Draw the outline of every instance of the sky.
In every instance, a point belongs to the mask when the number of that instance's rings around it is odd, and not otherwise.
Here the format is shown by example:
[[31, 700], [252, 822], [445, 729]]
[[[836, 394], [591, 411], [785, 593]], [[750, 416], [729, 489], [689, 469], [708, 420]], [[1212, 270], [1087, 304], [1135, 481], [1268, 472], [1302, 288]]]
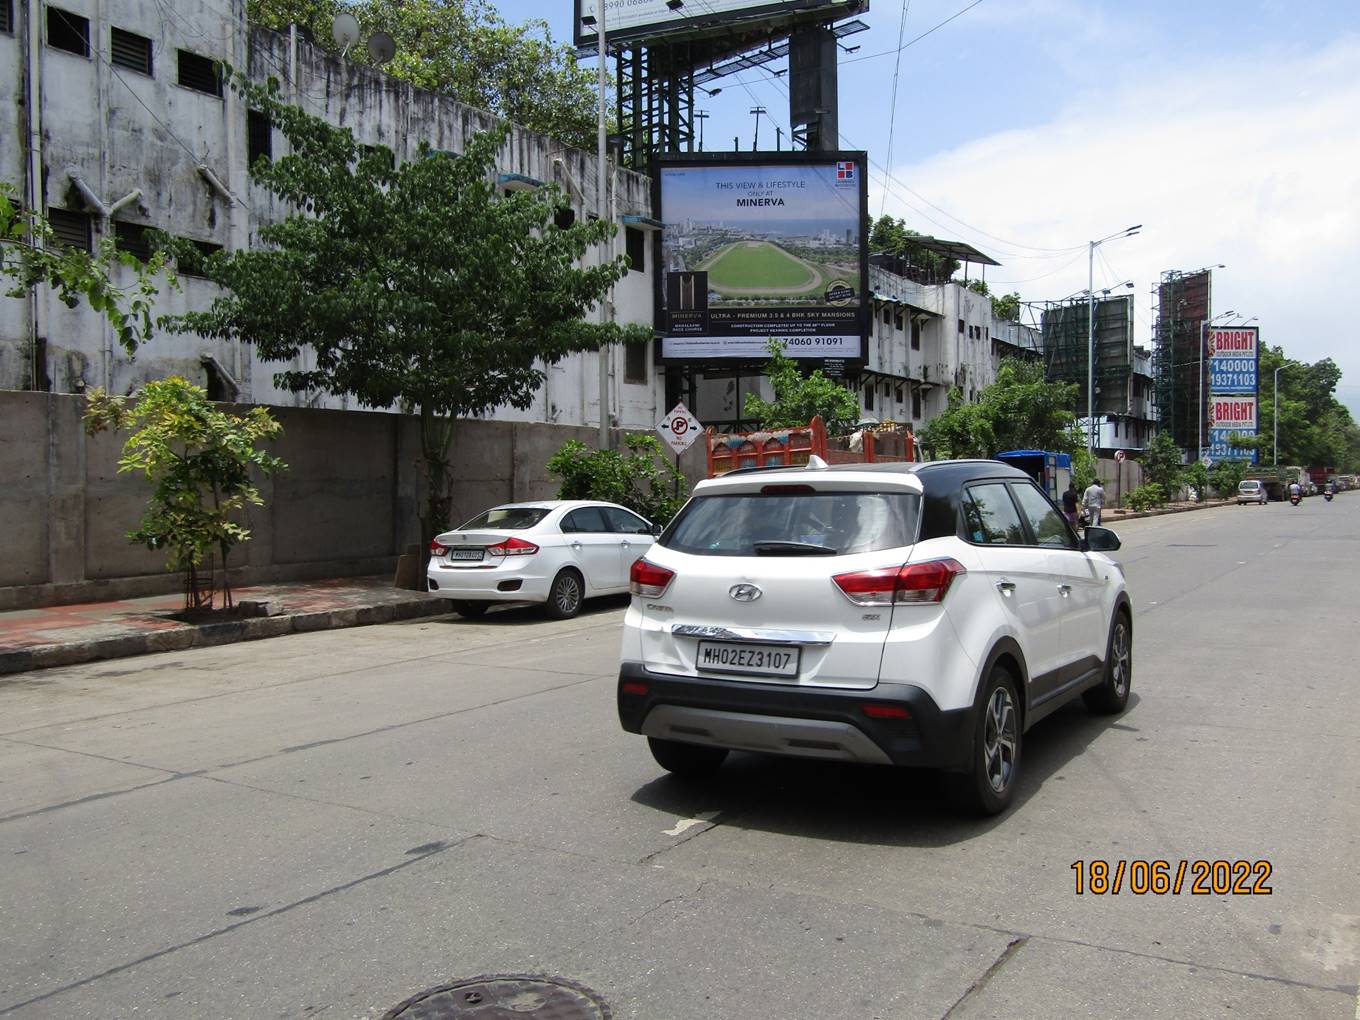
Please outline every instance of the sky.
[[[843, 147], [868, 151], [870, 214], [899, 216], [921, 233], [968, 242], [1003, 264], [985, 274], [994, 292], [1018, 291], [1026, 301], [1059, 300], [1087, 287], [1089, 243], [1141, 223], [1139, 234], [1106, 241], [1095, 250], [1094, 275], [1097, 289], [1134, 281], [1136, 343], [1150, 343], [1154, 287], [1161, 272], [1215, 266], [1212, 309], [1227, 322], [1255, 319], [1265, 344], [1282, 345], [1288, 356], [1308, 362], [1332, 356], [1344, 373], [1337, 395], [1360, 420], [1360, 349], [1347, 328], [1360, 263], [1360, 2], [1346, 0], [872, 0], [867, 31], [845, 39], [840, 68], [840, 127]], [[782, 62], [725, 79], [720, 96], [702, 98], [707, 149], [751, 148], [756, 104], [770, 111], [760, 125], [762, 147], [769, 147], [775, 124], [789, 130]], [[556, 39], [571, 40], [571, 0], [496, 0], [507, 22], [544, 18]]]

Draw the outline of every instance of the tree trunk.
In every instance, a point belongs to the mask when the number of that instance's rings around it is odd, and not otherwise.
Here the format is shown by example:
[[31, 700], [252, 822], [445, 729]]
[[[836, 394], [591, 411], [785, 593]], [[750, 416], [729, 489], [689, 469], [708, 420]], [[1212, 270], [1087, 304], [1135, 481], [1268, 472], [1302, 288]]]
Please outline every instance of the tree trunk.
[[425, 512], [420, 517], [422, 548], [427, 555], [429, 546], [434, 537], [449, 527], [452, 508], [452, 479], [449, 473], [447, 460], [453, 434], [454, 418], [438, 418], [429, 406], [422, 404], [420, 410], [422, 459], [419, 465], [426, 484]]

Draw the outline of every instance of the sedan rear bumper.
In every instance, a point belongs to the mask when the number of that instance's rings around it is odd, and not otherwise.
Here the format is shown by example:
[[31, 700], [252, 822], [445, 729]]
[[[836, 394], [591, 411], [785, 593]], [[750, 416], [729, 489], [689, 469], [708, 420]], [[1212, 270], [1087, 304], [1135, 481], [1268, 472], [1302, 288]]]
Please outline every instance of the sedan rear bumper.
[[622, 663], [617, 698], [620, 721], [626, 731], [681, 742], [802, 757], [961, 770], [970, 759], [973, 709], [941, 711], [926, 690], [912, 685], [883, 683], [863, 691], [673, 676], [654, 672], [637, 662]]

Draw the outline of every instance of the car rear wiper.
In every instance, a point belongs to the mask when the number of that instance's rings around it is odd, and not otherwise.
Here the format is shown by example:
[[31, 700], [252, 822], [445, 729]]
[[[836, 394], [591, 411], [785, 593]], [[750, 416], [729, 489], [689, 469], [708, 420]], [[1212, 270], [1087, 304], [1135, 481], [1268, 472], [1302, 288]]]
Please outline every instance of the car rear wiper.
[[752, 545], [757, 555], [837, 555], [839, 550], [824, 545], [809, 543], [777, 541], [758, 541]]

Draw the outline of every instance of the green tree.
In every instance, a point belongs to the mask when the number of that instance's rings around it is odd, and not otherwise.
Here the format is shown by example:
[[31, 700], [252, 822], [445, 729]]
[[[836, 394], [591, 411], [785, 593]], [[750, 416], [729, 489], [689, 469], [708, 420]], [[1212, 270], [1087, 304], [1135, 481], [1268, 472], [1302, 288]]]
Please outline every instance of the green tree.
[[1208, 481], [1217, 496], [1221, 498], [1235, 497], [1239, 484], [1243, 479], [1250, 467], [1249, 461], [1241, 458], [1227, 458], [1216, 461], [1208, 471]]
[[856, 424], [860, 412], [858, 400], [852, 393], [817, 370], [804, 377], [797, 361], [786, 356], [782, 341], [771, 339], [768, 345], [770, 360], [763, 371], [774, 389], [774, 400], [770, 403], [754, 393], [746, 394], [743, 410], [744, 417], [758, 421], [760, 428], [771, 429], [805, 426], [816, 416], [821, 416], [829, 434], [837, 434]]
[[1013, 321], [1018, 321], [1020, 316], [1021, 298], [1019, 292], [1011, 292], [1001, 297], [992, 296], [991, 302], [993, 314], [998, 318]]
[[[487, 0], [263, 0], [247, 0], [248, 19], [282, 32], [293, 22], [305, 27], [319, 46], [336, 51], [331, 25], [335, 14], [346, 10], [357, 18], [365, 34], [382, 29], [396, 40], [397, 55], [382, 67], [386, 73], [578, 146], [594, 149], [597, 103], [593, 72], [577, 66], [573, 48], [553, 41], [547, 22], [533, 18], [519, 25], [509, 25]], [[371, 62], [365, 46], [351, 46], [345, 58], [358, 62]]]
[[1184, 469], [1181, 452], [1170, 432], [1159, 431], [1148, 444], [1141, 457], [1144, 475], [1148, 482], [1155, 484], [1165, 493], [1172, 493], [1179, 487]]
[[913, 239], [925, 236], [907, 227], [902, 220], [884, 215], [874, 222], [870, 236], [870, 247], [873, 252], [891, 254], [903, 258], [913, 267], [934, 282], [943, 282], [951, 279], [961, 266], [959, 261], [922, 248]]
[[[149, 336], [153, 326], [151, 311], [158, 288], [157, 277], [164, 272], [169, 286], [176, 286], [175, 276], [166, 270], [165, 254], [157, 254], [145, 265], [128, 253], [116, 251], [112, 238], [103, 238], [94, 254], [60, 245], [42, 213], [23, 207], [10, 183], [0, 182], [0, 281], [7, 281], [6, 296], [23, 298], [39, 285], [48, 284], [67, 307], [75, 307], [82, 300], [108, 321], [120, 345], [130, 353]], [[132, 283], [121, 287], [112, 280], [115, 267], [121, 267], [132, 277]]]
[[287, 466], [255, 445], [275, 438], [283, 429], [264, 407], [254, 407], [243, 417], [219, 410], [207, 398], [206, 391], [178, 376], [147, 383], [130, 408], [125, 397], [108, 395], [99, 387], [89, 393], [83, 422], [88, 435], [110, 429], [132, 430], [118, 463], [118, 473], [141, 471], [154, 488], [139, 528], [128, 534], [129, 541], [168, 553], [168, 569], [186, 571], [186, 609], [200, 608], [206, 603], [197, 570], [212, 550], [220, 552], [225, 606], [233, 604], [226, 564], [231, 549], [251, 534], [236, 518], [248, 504], [264, 504], [251, 475], [252, 469], [267, 476]]
[[967, 404], [958, 388], [950, 391], [948, 410], [928, 423], [922, 431], [922, 442], [941, 457], [988, 457], [1010, 449], [1038, 449], [1060, 452], [1073, 452], [1081, 447], [1081, 439], [1074, 429], [1075, 417], [1072, 408], [1077, 398], [1078, 387], [1074, 384], [1045, 381], [1043, 364], [1023, 359], [1004, 359], [998, 371], [997, 381], [982, 390], [976, 403]]
[[562, 230], [553, 221], [563, 197], [553, 189], [526, 190], [501, 197], [495, 184], [495, 158], [509, 131], [505, 127], [475, 136], [461, 157], [434, 156], [425, 149], [412, 161], [397, 163], [389, 149], [361, 147], [347, 128], [337, 128], [279, 100], [276, 85], [253, 85], [238, 75], [232, 80], [253, 109], [263, 110], [289, 141], [289, 154], [251, 167], [252, 178], [293, 210], [285, 219], [260, 229], [261, 247], [213, 255], [204, 265], [205, 275], [227, 291], [207, 309], [169, 319], [172, 329], [253, 343], [266, 361], [288, 361], [311, 349], [315, 367], [283, 370], [275, 379], [287, 391], [349, 394], [365, 407], [401, 406], [419, 414], [427, 499], [421, 521], [425, 542], [447, 526], [452, 498], [447, 464], [456, 418], [483, 415], [504, 404], [526, 409], [545, 378], [544, 368], [573, 352], [597, 350], [610, 342], [651, 340], [650, 328], [586, 322], [583, 316], [628, 269], [625, 256], [583, 267], [583, 256], [616, 229], [607, 220], [584, 220]]
[[644, 434], [632, 434], [624, 438], [625, 453], [613, 450], [594, 450], [577, 440], [568, 440], [547, 462], [547, 469], [562, 480], [558, 499], [590, 499], [616, 503], [633, 510], [657, 524], [667, 524], [678, 510], [682, 500], [677, 496], [685, 482], [684, 476], [668, 458], [665, 449], [656, 437]]

